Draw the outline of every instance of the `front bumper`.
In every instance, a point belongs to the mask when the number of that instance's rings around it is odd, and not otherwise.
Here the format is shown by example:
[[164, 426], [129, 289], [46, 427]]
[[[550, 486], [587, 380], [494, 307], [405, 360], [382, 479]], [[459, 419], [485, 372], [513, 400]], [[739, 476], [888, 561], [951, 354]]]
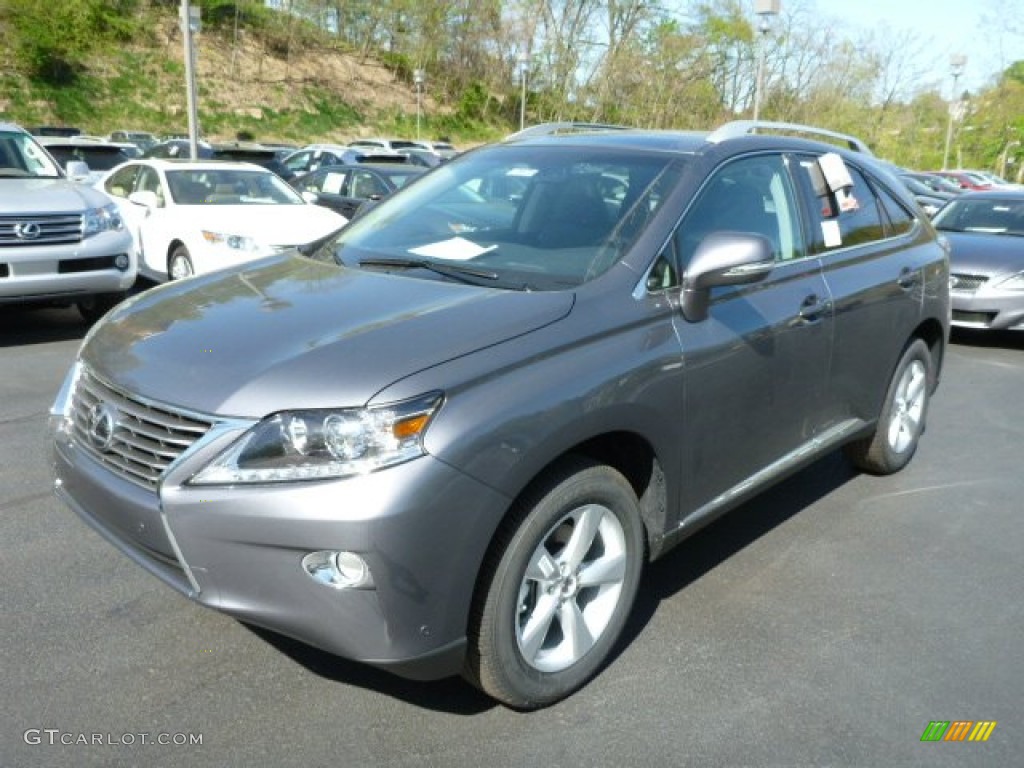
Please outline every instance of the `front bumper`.
[[[73, 244], [67, 244], [6, 247], [0, 249], [0, 302], [66, 300], [126, 291], [134, 284], [136, 276], [136, 260], [131, 234], [123, 230], [118, 232], [103, 232]], [[122, 254], [128, 257], [128, 269], [119, 269], [114, 266], [114, 259]]]
[[1000, 290], [996, 287], [983, 286], [974, 292], [951, 291], [952, 325], [956, 327], [992, 330], [1024, 330], [1024, 292], [1020, 291]]
[[[57, 495], [104, 537], [161, 580], [204, 605], [350, 659], [385, 668], [412, 679], [434, 679], [458, 673], [462, 667], [469, 609], [484, 553], [509, 499], [429, 456], [371, 474], [339, 480], [259, 486], [193, 487], [184, 483], [203, 461], [189, 454], [169, 470], [155, 493], [114, 475], [65, 434], [57, 430], [53, 446]], [[339, 589], [313, 580], [300, 565], [304, 555], [319, 550], [357, 551], [369, 565], [374, 581], [373, 589]], [[231, 441], [226, 439], [196, 452], [206, 458]]]

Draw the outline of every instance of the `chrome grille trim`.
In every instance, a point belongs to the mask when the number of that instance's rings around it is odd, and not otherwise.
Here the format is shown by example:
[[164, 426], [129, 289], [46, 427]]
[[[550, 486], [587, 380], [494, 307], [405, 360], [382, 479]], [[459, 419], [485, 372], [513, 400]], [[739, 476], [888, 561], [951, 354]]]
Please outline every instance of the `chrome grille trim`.
[[[214, 426], [215, 418], [182, 411], [167, 405], [151, 402], [130, 394], [104, 381], [83, 366], [74, 388], [70, 410], [71, 430], [76, 444], [119, 476], [145, 488], [155, 490], [165, 470]], [[102, 450], [97, 447], [90, 434], [90, 413], [94, 407], [103, 404], [111, 406], [118, 412], [109, 446]]]
[[[82, 214], [43, 214], [37, 215], [29, 214], [9, 215], [0, 216], [0, 246], [22, 246], [45, 245], [68, 243], [82, 242], [83, 218]], [[19, 225], [24, 225], [31, 223], [37, 225], [39, 231], [37, 236], [30, 238], [19, 237], [16, 231]]]
[[966, 293], [971, 293], [975, 292], [988, 281], [988, 277], [984, 275], [977, 275], [961, 273], [951, 273], [950, 278], [950, 284], [951, 290]]

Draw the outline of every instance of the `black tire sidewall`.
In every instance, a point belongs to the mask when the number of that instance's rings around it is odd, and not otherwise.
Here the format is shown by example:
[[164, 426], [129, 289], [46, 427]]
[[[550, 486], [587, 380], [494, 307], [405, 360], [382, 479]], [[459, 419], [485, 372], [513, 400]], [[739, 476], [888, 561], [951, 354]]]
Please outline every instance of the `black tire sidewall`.
[[[528, 506], [495, 568], [481, 621], [492, 623], [491, 631], [482, 633], [489, 647], [484, 653], [497, 662], [497, 679], [489, 686], [486, 679], [480, 680], [485, 690], [510, 705], [522, 708], [534, 708], [558, 701], [581, 687], [601, 669], [613, 649], [628, 619], [638, 588], [644, 552], [643, 532], [637, 499], [627, 481], [611, 467], [591, 464], [580, 469], [524, 503]], [[594, 646], [572, 666], [557, 672], [542, 672], [529, 665], [521, 655], [516, 638], [519, 591], [530, 558], [553, 526], [574, 510], [588, 503], [600, 504], [613, 512], [622, 527], [627, 555], [627, 569], [614, 615]]]

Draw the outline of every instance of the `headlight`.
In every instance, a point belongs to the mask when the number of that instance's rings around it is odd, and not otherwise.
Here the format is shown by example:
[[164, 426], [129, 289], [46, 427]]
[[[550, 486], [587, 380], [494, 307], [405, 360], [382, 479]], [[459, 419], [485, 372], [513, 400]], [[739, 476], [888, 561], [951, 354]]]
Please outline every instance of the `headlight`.
[[259, 246], [255, 239], [247, 236], [227, 234], [204, 230], [201, 233], [206, 242], [212, 245], [222, 245], [228, 248], [241, 251], [250, 252], [258, 250]]
[[424, 454], [422, 439], [427, 427], [442, 402], [441, 393], [431, 393], [416, 399], [379, 407], [352, 409], [287, 411], [270, 416], [254, 426], [192, 479], [191, 484], [265, 483], [333, 478], [367, 473], [415, 458]]
[[1018, 291], [1024, 291], [1024, 272], [1020, 272], [1001, 282], [998, 286], [1000, 289]]
[[102, 207], [87, 210], [83, 216], [83, 237], [88, 237], [104, 231], [121, 231], [124, 227], [124, 223], [114, 203]]

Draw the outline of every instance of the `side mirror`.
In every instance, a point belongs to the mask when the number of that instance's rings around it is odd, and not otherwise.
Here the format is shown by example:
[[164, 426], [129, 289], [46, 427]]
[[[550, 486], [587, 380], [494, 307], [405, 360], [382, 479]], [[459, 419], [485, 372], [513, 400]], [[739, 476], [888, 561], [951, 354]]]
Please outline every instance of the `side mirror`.
[[130, 202], [144, 207], [147, 209], [154, 209], [159, 207], [159, 201], [155, 193], [149, 190], [140, 190], [130, 194], [128, 198]]
[[761, 235], [733, 232], [717, 232], [706, 237], [697, 248], [689, 265], [683, 275], [681, 299], [683, 313], [688, 321], [697, 322], [707, 319], [711, 287], [750, 284], [764, 279], [774, 267], [771, 242]]
[[65, 172], [68, 177], [75, 181], [87, 181], [90, 175], [90, 169], [86, 162], [79, 160], [70, 160], [66, 163]]
[[309, 203], [314, 204], [318, 203], [319, 197], [316, 193], [309, 190], [303, 190], [300, 194], [304, 200], [305, 200]]

